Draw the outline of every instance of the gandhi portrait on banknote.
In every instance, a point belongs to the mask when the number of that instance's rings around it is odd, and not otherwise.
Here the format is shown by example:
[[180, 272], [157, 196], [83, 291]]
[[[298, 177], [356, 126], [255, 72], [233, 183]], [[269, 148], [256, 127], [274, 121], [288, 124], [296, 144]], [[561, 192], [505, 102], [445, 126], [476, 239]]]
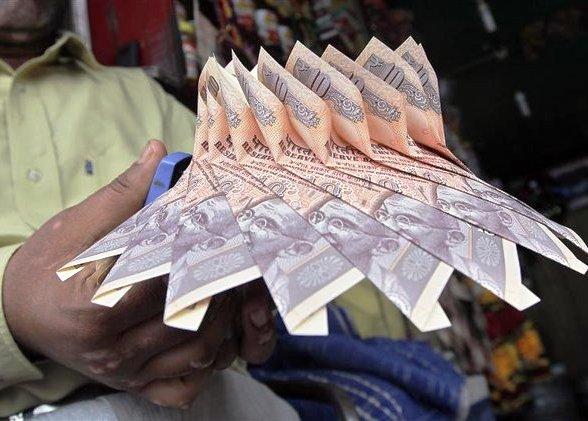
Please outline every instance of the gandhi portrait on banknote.
[[337, 248], [361, 270], [365, 273], [370, 267], [386, 256], [394, 257], [398, 248], [397, 235], [375, 220], [337, 199], [333, 199], [325, 203], [309, 215], [309, 220], [320, 233], [337, 244]]
[[[404, 233], [410, 238], [427, 239], [427, 249], [436, 250], [444, 254], [451, 255], [453, 263], [458, 270], [464, 271], [482, 282], [494, 292], [501, 294], [504, 289], [504, 285], [496, 285], [502, 282], [503, 276], [499, 276], [504, 270], [500, 263], [500, 256], [502, 252], [496, 237], [479, 238], [477, 243], [479, 250], [469, 250], [467, 233], [462, 230], [465, 224], [460, 224], [458, 219], [438, 218], [434, 217], [438, 211], [423, 203], [399, 194], [392, 193], [383, 200], [380, 207], [375, 213], [376, 217], [381, 221]], [[481, 258], [472, 259], [472, 255], [482, 255]]]
[[234, 237], [240, 234], [238, 228], [234, 221], [231, 209], [226, 206], [226, 201], [223, 196], [215, 196], [204, 201], [198, 205], [187, 210], [183, 213], [182, 218], [183, 223], [181, 229], [186, 235], [179, 235], [174, 246], [179, 248], [181, 257], [177, 262], [178, 267], [186, 268], [197, 263], [206, 255], [210, 255], [209, 251], [221, 248]]
[[295, 300], [291, 294], [297, 295], [296, 290], [302, 288], [319, 286], [321, 280], [317, 280], [316, 285], [312, 279], [307, 280], [313, 285], [293, 283], [297, 273], [305, 269], [299, 266], [299, 262], [304, 261], [306, 256], [312, 254], [321, 242], [326, 242], [309, 224], [305, 224], [304, 219], [287, 206], [281, 199], [273, 198], [258, 203], [241, 213], [238, 217], [239, 222], [248, 239], [249, 245], [256, 260], [264, 275], [266, 282], [271, 282], [275, 292], [279, 291], [279, 300], [274, 296], [277, 306], [286, 312]]
[[[399, 281], [397, 277], [398, 272], [392, 269], [399, 260], [400, 248], [397, 234], [379, 222], [358, 210], [339, 200], [334, 198], [309, 214], [308, 219], [318, 231], [360, 270], [404, 311], [409, 311], [411, 307], [409, 293]], [[415, 271], [413, 267], [406, 279], [415, 280], [415, 273], [426, 275], [434, 269], [434, 264], [428, 271]]]
[[181, 227], [174, 244], [172, 274], [168, 291], [167, 301], [172, 300], [207, 282], [219, 279], [246, 263], [250, 265], [250, 261], [236, 245], [243, 243], [239, 228], [234, 219], [232, 211], [223, 195], [216, 195], [194, 206], [183, 210], [181, 217]]
[[[248, 209], [248, 213], [241, 216], [248, 219], [248, 235], [251, 247], [255, 250], [254, 255], [267, 255], [267, 260], [259, 263], [261, 267], [275, 266], [277, 271], [279, 266], [284, 269], [289, 266], [288, 261], [312, 251], [313, 244], [305, 239], [304, 233], [305, 227], [299, 225], [299, 219], [293, 217], [298, 215], [294, 213], [279, 199], [270, 199], [257, 204]], [[321, 237], [317, 234], [317, 239]], [[273, 258], [277, 255], [278, 259]]]
[[150, 247], [155, 246], [163, 242], [171, 235], [175, 235], [180, 209], [181, 203], [180, 199], [166, 204], [158, 209], [151, 216], [144, 227], [138, 233], [135, 239], [131, 243], [132, 247], [136, 244], [140, 247]]
[[525, 245], [526, 241], [540, 253], [556, 260], [566, 262], [565, 257], [552, 241], [539, 226], [536, 222], [524, 217], [520, 217], [514, 212], [505, 208], [500, 208], [492, 203], [480, 200], [465, 201], [466, 196], [461, 191], [439, 185], [434, 189], [435, 201], [445, 209], [450, 209], [462, 218], [475, 224], [480, 221], [484, 221], [484, 229], [501, 235], [501, 231], [507, 231], [516, 243]]
[[143, 208], [116, 228], [110, 233], [79, 256], [96, 254], [105, 251], [111, 250], [118, 247], [125, 246], [128, 244], [128, 240], [134, 232], [138, 232], [161, 207], [154, 205], [158, 202], [153, 202]]

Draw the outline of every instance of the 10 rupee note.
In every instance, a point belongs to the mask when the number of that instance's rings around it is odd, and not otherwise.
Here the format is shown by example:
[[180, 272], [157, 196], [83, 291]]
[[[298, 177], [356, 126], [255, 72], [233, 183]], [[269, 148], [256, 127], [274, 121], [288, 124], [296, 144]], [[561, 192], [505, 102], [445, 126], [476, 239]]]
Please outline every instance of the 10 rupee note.
[[[236, 86], [229, 95], [233, 110], [238, 110], [241, 122], [231, 132], [239, 163], [274, 192], [313, 225], [315, 229], [360, 270], [422, 331], [431, 330], [448, 326], [449, 322], [441, 307], [435, 303], [437, 292], [443, 289], [452, 270], [442, 263], [430, 273], [419, 278], [406, 275], [413, 273], [409, 268], [414, 262], [411, 258], [411, 243], [367, 215], [307, 181], [294, 175], [278, 165], [273, 159], [271, 151], [264, 143], [264, 136], [258, 126], [271, 126], [281, 123], [274, 113], [279, 103], [272, 104], [272, 94], [249, 74], [235, 56], [233, 61], [238, 80], [243, 91], [239, 92]], [[251, 108], [241, 106], [245, 99], [251, 104]], [[269, 129], [267, 133], [271, 135], [276, 132]], [[429, 283], [436, 288], [425, 288]]]
[[[285, 324], [290, 331], [337, 296], [363, 279], [364, 275], [347, 261], [301, 217], [262, 184], [256, 181], [239, 166], [235, 157], [228, 126], [236, 116], [229, 113], [229, 119], [215, 97], [220, 95], [218, 91], [212, 96], [209, 88], [208, 109], [214, 121], [209, 131], [209, 159], [220, 186], [224, 186], [225, 192], [243, 230], [249, 238], [251, 253], [261, 269], [267, 285]], [[212, 86], [218, 87], [218, 82], [213, 80]]]
[[[365, 210], [372, 216], [387, 226], [489, 289], [497, 295], [519, 308], [524, 308], [538, 299], [522, 286], [518, 258], [514, 244], [496, 237], [454, 218], [450, 217], [427, 205], [364, 180], [361, 184], [356, 177], [343, 177], [339, 171], [331, 170], [315, 159], [312, 149], [305, 145], [307, 140], [313, 147], [322, 146], [316, 155], [328, 158], [325, 147], [330, 141], [330, 132], [322, 128], [320, 124], [304, 124], [306, 115], [317, 119], [324, 107], [321, 99], [279, 65], [263, 51], [263, 49], [260, 53], [258, 73], [260, 80], [281, 99], [286, 107], [290, 121], [300, 120], [294, 127], [306, 126], [299, 138], [295, 133], [284, 134], [281, 138], [282, 157], [299, 166], [298, 172], [314, 184], [330, 185], [341, 193], [345, 191], [344, 185], [362, 184], [363, 199], [358, 202], [355, 196], [340, 197], [345, 201]], [[486, 250], [491, 250], [493, 259], [486, 259]], [[526, 297], [520, 293], [521, 288], [527, 292]]]

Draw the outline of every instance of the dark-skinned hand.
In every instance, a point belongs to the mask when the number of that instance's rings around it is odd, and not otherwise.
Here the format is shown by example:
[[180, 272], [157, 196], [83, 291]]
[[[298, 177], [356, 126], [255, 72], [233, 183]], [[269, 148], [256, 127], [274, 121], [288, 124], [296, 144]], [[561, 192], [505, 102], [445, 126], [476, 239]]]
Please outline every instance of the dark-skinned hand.
[[258, 281], [215, 297], [198, 333], [166, 327], [161, 320], [167, 283], [161, 278], [152, 279], [135, 285], [115, 307], [107, 308], [92, 304], [90, 299], [115, 260], [109, 259], [87, 264], [83, 270], [64, 282], [58, 280], [56, 270], [117, 226], [141, 208], [157, 166], [166, 153], [165, 145], [158, 141], [150, 141], [137, 161], [108, 185], [99, 190], [80, 203], [57, 214], [37, 230], [12, 256], [5, 271], [2, 294], [5, 316], [12, 335], [25, 352], [53, 360], [110, 387], [138, 394], [160, 405], [182, 407], [190, 404], [198, 394], [212, 370], [228, 368], [237, 355], [252, 363], [260, 363], [269, 357], [276, 343], [269, 297], [263, 283]]

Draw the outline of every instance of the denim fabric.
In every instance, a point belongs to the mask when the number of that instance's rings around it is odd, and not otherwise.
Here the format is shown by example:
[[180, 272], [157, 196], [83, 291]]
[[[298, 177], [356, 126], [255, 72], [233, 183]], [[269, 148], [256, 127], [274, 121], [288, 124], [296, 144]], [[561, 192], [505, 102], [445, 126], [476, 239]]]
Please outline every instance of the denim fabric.
[[[325, 337], [304, 337], [287, 335], [282, 326], [278, 329], [280, 334], [276, 351], [270, 360], [262, 366], [251, 368], [252, 374], [262, 381], [273, 380], [299, 380], [333, 384], [345, 391], [353, 401], [360, 418], [370, 420], [400, 420], [453, 419], [460, 408], [464, 378], [455, 371], [452, 365], [435, 352], [425, 343], [413, 341], [401, 341], [384, 338], [360, 339], [344, 311], [333, 305], [329, 305], [329, 335]], [[304, 403], [298, 400], [295, 405], [301, 414], [300, 406]]]

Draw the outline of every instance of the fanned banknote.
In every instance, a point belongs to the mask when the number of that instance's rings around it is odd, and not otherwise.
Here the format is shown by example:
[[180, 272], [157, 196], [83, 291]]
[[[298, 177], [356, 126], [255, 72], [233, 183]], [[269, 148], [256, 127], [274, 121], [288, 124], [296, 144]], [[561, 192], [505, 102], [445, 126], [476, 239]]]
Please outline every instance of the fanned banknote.
[[164, 321], [167, 325], [190, 330], [197, 330], [205, 314], [210, 299], [213, 295], [261, 277], [259, 269], [251, 257], [243, 236], [225, 197], [216, 190], [199, 163], [205, 153], [204, 145], [207, 137], [206, 106], [199, 94], [194, 153], [186, 197], [182, 206], [178, 231], [173, 243], [171, 265], [164, 314]]
[[[588, 254], [588, 247], [578, 234], [572, 230], [560, 224], [550, 220], [542, 214], [523, 202], [476, 177], [470, 172], [464, 173], [454, 166], [450, 166], [450, 170], [458, 174], [464, 175], [471, 182], [473, 190], [482, 193], [489, 200], [508, 207], [518, 212], [546, 225], [561, 238], [566, 239]], [[417, 72], [423, 75], [421, 79], [426, 80], [437, 92], [439, 91], [436, 73], [428, 60], [422, 45], [418, 45], [410, 36], [398, 49], [403, 58], [416, 69], [424, 69]]]
[[[204, 168], [204, 161], [207, 150], [207, 136], [208, 120], [204, 97], [206, 91], [205, 82], [209, 64], [208, 62], [201, 74], [198, 102], [199, 102], [193, 158], [189, 180], [188, 192], [182, 207], [178, 232], [172, 245], [172, 260], [164, 313], [164, 322], [171, 326], [191, 330], [197, 330], [206, 311], [211, 297], [216, 294], [260, 277], [261, 273], [258, 267], [251, 258], [247, 245], [225, 196], [217, 188], [212, 179]], [[291, 330], [293, 334], [307, 335], [328, 334], [328, 327], [326, 317], [326, 309], [320, 309], [304, 323]]]
[[436, 75], [432, 70], [432, 67], [428, 60], [422, 54], [423, 50], [416, 44], [412, 38], [409, 38], [395, 50], [395, 53], [411, 66], [419, 79], [421, 87], [426, 97], [429, 107], [433, 111], [436, 130], [444, 140], [444, 131], [441, 105], [438, 82]]
[[284, 132], [278, 141], [282, 151], [280, 156], [294, 165], [298, 165], [299, 174], [315, 184], [328, 186], [344, 194], [344, 186], [360, 185], [363, 196], [359, 201], [357, 195], [341, 196], [343, 200], [363, 210], [400, 234], [479, 283], [519, 309], [527, 307], [538, 301], [537, 297], [522, 285], [517, 252], [514, 244], [443, 213], [425, 204], [398, 193], [327, 167], [314, 155], [313, 150], [306, 145], [306, 140], [314, 145], [322, 145], [317, 154], [327, 161], [328, 157], [326, 146], [330, 142], [329, 114], [324, 114], [325, 103], [313, 92], [284, 69], [262, 49], [259, 56], [258, 69], [259, 79], [278, 96], [285, 106], [290, 120], [299, 132]]
[[[316, 137], [306, 139], [315, 153], [328, 157], [324, 162], [328, 165], [357, 177], [362, 178], [405, 195], [527, 248], [584, 274], [587, 268], [563, 243], [549, 235], [548, 229], [535, 221], [461, 191], [439, 184], [430, 177], [426, 179], [412, 174], [412, 166], [410, 162], [397, 163], [398, 157], [388, 147], [371, 144], [366, 113], [361, 92], [352, 82], [301, 44], [297, 43], [290, 55], [286, 68], [298, 79], [323, 98], [331, 110], [334, 126], [339, 128], [336, 133], [332, 133], [327, 143], [316, 141]], [[431, 168], [430, 173], [437, 171]], [[355, 147], [347, 147], [346, 143]]]
[[290, 334], [328, 334], [325, 305], [367, 276], [421, 330], [439, 329], [451, 324], [437, 300], [454, 268], [521, 310], [539, 301], [522, 283], [515, 243], [583, 273], [588, 269], [558, 238], [564, 239], [588, 253], [587, 245], [573, 230], [552, 221], [514, 197], [478, 178], [446, 148], [437, 76], [422, 47], [409, 37], [395, 52], [374, 38], [354, 62], [329, 45], [320, 58], [298, 42], [284, 69], [262, 49], [256, 72], [249, 73], [235, 56], [225, 71], [211, 58], [200, 75], [193, 161], [175, 186], [57, 271], [63, 281], [82, 269], [86, 263], [99, 260], [100, 272], [109, 271], [92, 301], [112, 307], [137, 282], [170, 273], [163, 322], [179, 328], [197, 330], [213, 296], [262, 276]]
[[[441, 183], [505, 207], [540, 223], [549, 228], [561, 238], [566, 239], [587, 253], [588, 248], [582, 239], [572, 230], [547, 218], [519, 200], [484, 181], [478, 178], [468, 170], [425, 150], [421, 149], [421, 154], [415, 158], [420, 162], [413, 163], [413, 169], [415, 173], [426, 177], [431, 177]], [[438, 96], [438, 85], [436, 75], [426, 56], [422, 46], [416, 44], [412, 38], [408, 38], [397, 50], [404, 60], [418, 73], [424, 90], [429, 101]], [[366, 47], [364, 57], [374, 45], [381, 51], [390, 49], [376, 40]], [[423, 167], [421, 163], [427, 163], [446, 171], [437, 172], [432, 174], [429, 168]], [[442, 124], [440, 113], [437, 117]], [[357, 61], [361, 61], [361, 55]], [[382, 53], [383, 58], [386, 53]], [[391, 88], [394, 83], [390, 83]]]
[[[506, 207], [545, 225], [562, 238], [566, 239], [584, 251], [588, 253], [588, 247], [582, 239], [574, 231], [551, 220], [517, 199], [481, 180], [476, 177], [462, 164], [451, 158], [453, 162], [446, 161], [441, 157], [422, 149], [420, 154], [415, 155], [416, 148], [412, 148], [413, 156], [418, 160], [462, 176], [461, 180], [454, 180], [450, 186]], [[409, 131], [413, 127], [412, 135], [417, 136], [418, 128], [423, 126], [425, 107], [418, 107], [414, 99], [413, 89], [407, 89], [407, 85], [418, 86], [415, 77], [410, 83], [406, 82], [404, 76], [407, 72], [406, 67], [399, 63], [399, 56], [374, 37], [357, 58], [356, 63], [364, 67], [403, 95], [407, 116], [406, 120]], [[404, 59], [414, 70], [420, 72], [421, 80], [426, 80], [427, 87], [418, 92], [429, 92], [421, 96], [422, 100], [429, 102], [429, 97], [438, 97], [438, 88], [436, 75], [429, 63], [422, 47], [414, 48], [414, 40], [411, 44], [409, 40], [398, 48]], [[443, 177], [433, 175], [429, 169], [413, 161], [412, 165], [413, 171], [426, 177], [432, 177], [441, 183], [446, 182], [447, 174]], [[438, 122], [441, 118], [440, 114], [434, 112], [429, 114]], [[426, 136], [419, 140], [426, 146], [432, 147], [430, 143], [423, 140]], [[433, 148], [447, 158], [447, 154], [437, 148]], [[331, 49], [330, 55], [334, 55]]]
[[[382, 232], [383, 224], [373, 225], [374, 218], [367, 221], [345, 203], [338, 201], [344, 204], [341, 210], [348, 213], [339, 217], [339, 225], [349, 222], [337, 231], [341, 234], [338, 238], [348, 245], [350, 253], [362, 254], [360, 250], [354, 248], [348, 238], [354, 238], [355, 232], [365, 230], [370, 233], [375, 257], [371, 258], [369, 273], [373, 281], [407, 314], [412, 314], [412, 321], [424, 320], [426, 314], [437, 314], [427, 321], [429, 329], [436, 324], [441, 325], [446, 323], [444, 315], [441, 310], [435, 310], [437, 298], [444, 286], [448, 272], [444, 270], [444, 264], [428, 253], [412, 244], [389, 228], [383, 232], [387, 235], [391, 232], [400, 252], [397, 260], [386, 260], [392, 254], [387, 250], [378, 250], [377, 245], [383, 240], [377, 238]], [[290, 170], [294, 179], [298, 178], [295, 174], [305, 174], [309, 169], [312, 182], [323, 190], [348, 201], [367, 215], [377, 208], [377, 191], [371, 189], [369, 184], [343, 174], [334, 174], [338, 179], [325, 179], [321, 173], [329, 170], [321, 166], [309, 150], [299, 152], [301, 163], [288, 158], [289, 150], [281, 148], [291, 136], [297, 138], [296, 133], [291, 129], [286, 110], [278, 98], [256, 80], [249, 78], [249, 86], [244, 85], [243, 89], [250, 101], [254, 113], [274, 159], [284, 167]], [[298, 99], [288, 94], [287, 86], [282, 81], [274, 80], [275, 85], [303, 116], [308, 116], [309, 126], [320, 127], [319, 117], [311, 110], [304, 108]], [[254, 85], [258, 86], [254, 96], [252, 89]], [[314, 166], [305, 161], [315, 161]], [[394, 283], [396, 274], [399, 283]], [[253, 145], [248, 145], [253, 152]], [[329, 115], [320, 117], [327, 119]], [[377, 284], [381, 280], [383, 284]]]
[[[294, 326], [289, 326], [289, 333], [297, 335], [324, 335], [328, 334], [328, 324], [326, 307], [322, 307], [310, 315], [302, 322]], [[215, 178], [210, 165], [207, 160], [209, 145], [208, 135], [206, 138], [202, 137], [196, 137], [196, 143], [194, 147], [195, 152], [195, 156], [202, 164], [202, 166], [210, 176], [211, 181]], [[207, 96], [208, 67], [215, 61], [211, 58], [201, 73], [199, 95], [198, 99], [202, 111], [208, 116], [208, 111], [204, 100]], [[214, 118], [207, 118], [202, 120], [206, 122], [206, 129], [208, 134], [208, 126], [213, 127]], [[240, 208], [237, 207], [237, 212], [233, 211], [233, 214], [238, 214]], [[217, 182], [215, 188], [221, 191]], [[234, 200], [237, 198], [233, 195], [229, 197]], [[219, 88], [212, 84], [215, 91]], [[247, 233], [247, 229], [243, 229], [243, 234]], [[217, 112], [221, 112], [219, 107]]]
[[[323, 236], [374, 283], [422, 331], [431, 330], [447, 326], [449, 322], [441, 307], [435, 302], [453, 270], [441, 262], [419, 276], [405, 276], [413, 273], [411, 256], [415, 247], [405, 239], [359, 210], [281, 167], [273, 160], [271, 151], [265, 143], [264, 136], [258, 126], [272, 126], [280, 123], [274, 112], [276, 108], [271, 101], [272, 94], [249, 73], [234, 55], [233, 60], [235, 72], [242, 91], [228, 78], [223, 79], [222, 87], [226, 87], [224, 96], [234, 112], [239, 115], [239, 123], [230, 128], [239, 163], [311, 223], [319, 233]], [[243, 105], [246, 100], [252, 108]], [[431, 285], [435, 288], [425, 288]]]
[[[93, 298], [94, 303], [109, 306], [114, 306], [132, 285], [145, 280], [170, 273], [172, 266], [174, 246], [177, 260], [181, 260], [180, 267], [176, 264], [174, 273], [168, 287], [164, 317], [165, 323], [186, 329], [197, 330], [208, 306], [208, 299], [215, 294], [257, 278], [260, 274], [247, 252], [242, 235], [234, 229], [236, 225], [230, 208], [226, 203], [226, 199], [212, 187], [194, 159], [182, 178], [187, 185], [182, 189], [184, 193], [173, 196], [175, 200], [166, 200], [139, 231], [132, 235], [128, 246], [99, 287]], [[218, 279], [211, 266], [216, 263], [228, 270]], [[200, 152], [195, 141], [194, 156]], [[235, 262], [232, 266], [225, 262], [233, 258]], [[206, 277], [201, 267], [207, 264]], [[176, 241], [178, 231], [182, 236]]]
[[[476, 194], [480, 197], [492, 202], [506, 207], [541, 223], [548, 227], [561, 238], [566, 239], [579, 248], [588, 253], [588, 248], [583, 240], [572, 230], [547, 218], [543, 215], [517, 199], [484, 181], [478, 178], [470, 171], [445, 160], [441, 157], [422, 149], [422, 156], [417, 159], [455, 174], [462, 175], [465, 180], [461, 180], [464, 189], [454, 185], [450, 185], [463, 191]], [[410, 37], [395, 51], [410, 64], [419, 76], [423, 88], [429, 99], [437, 97], [439, 91], [437, 77], [433, 68], [427, 58], [424, 49]]]
[[186, 190], [181, 193], [170, 195], [157, 207], [155, 213], [151, 214], [144, 225], [135, 233], [131, 237], [127, 246], [96, 291], [92, 299], [93, 303], [111, 307], [115, 305], [134, 284], [169, 273], [171, 262], [172, 243], [178, 228], [180, 213]]
[[[346, 289], [363, 279], [363, 274], [354, 272], [352, 267], [335, 268], [334, 274], [325, 275], [325, 267], [320, 271], [320, 259], [327, 259], [331, 257], [321, 249], [321, 242], [309, 243], [307, 236], [300, 240], [292, 235], [292, 230], [300, 231], [298, 224], [284, 225], [279, 230], [273, 229], [287, 219], [289, 211], [279, 199], [268, 191], [262, 191], [250, 178], [244, 178], [241, 170], [237, 167], [229, 167], [224, 163], [204, 166], [211, 176], [217, 179], [219, 186], [224, 192], [237, 218], [240, 230], [247, 238], [249, 251], [258, 264], [259, 269], [275, 304], [290, 334], [301, 335], [328, 335], [328, 325], [326, 308], [320, 300], [328, 302], [333, 299], [332, 294], [322, 298], [319, 287], [333, 275], [342, 283], [333, 287]], [[257, 198], [244, 207], [241, 192], [243, 185]], [[329, 293], [336, 295], [343, 291], [334, 290]], [[309, 276], [311, 267], [315, 278]], [[332, 259], [329, 263], [337, 263]], [[234, 185], [240, 186], [233, 190]], [[314, 292], [315, 296], [309, 297]]]
[[429, 103], [427, 96], [423, 90], [418, 76], [411, 66], [392, 50], [373, 37], [368, 44], [360, 54], [356, 61], [369, 71], [382, 79], [404, 94], [407, 117], [407, 127], [409, 135], [417, 142], [432, 149], [458, 165], [464, 165], [447, 149], [442, 128], [438, 124], [439, 116]]
[[86, 263], [112, 257], [118, 256], [124, 252], [129, 244], [132, 237], [143, 228], [146, 223], [161, 207], [166, 206], [167, 202], [176, 200], [177, 197], [184, 194], [187, 182], [187, 175], [182, 175], [174, 187], [167, 191], [156, 200], [142, 208], [133, 215], [76, 257], [61, 267], [57, 272], [58, 277], [63, 281], [67, 280], [76, 273], [82, 270]]
[[228, 117], [217, 100], [222, 102], [217, 81], [210, 76], [207, 104], [212, 123], [209, 129], [209, 161], [220, 186], [237, 215], [237, 220], [249, 239], [251, 253], [261, 270], [266, 283], [278, 310], [289, 332], [310, 316], [321, 309], [329, 302], [364, 278], [363, 274], [344, 258], [305, 220], [262, 184], [253, 179], [237, 162], [228, 128], [240, 117], [227, 111]]

